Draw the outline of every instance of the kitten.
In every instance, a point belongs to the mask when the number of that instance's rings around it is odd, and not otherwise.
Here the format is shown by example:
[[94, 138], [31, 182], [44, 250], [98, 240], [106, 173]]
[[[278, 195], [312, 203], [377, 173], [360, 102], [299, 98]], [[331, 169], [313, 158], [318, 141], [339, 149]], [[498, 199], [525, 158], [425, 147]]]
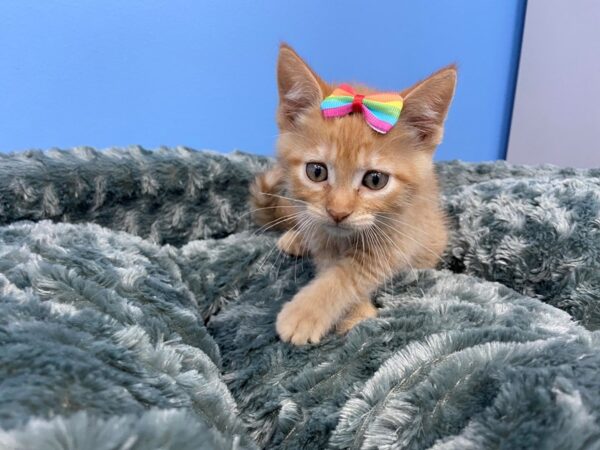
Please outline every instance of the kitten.
[[[337, 118], [324, 118], [319, 105], [336, 87], [326, 83], [288, 46], [284, 44], [280, 48], [277, 71], [279, 95], [277, 122], [281, 133], [278, 139], [277, 163], [274, 168], [257, 176], [251, 188], [251, 199], [256, 221], [261, 224], [286, 230], [277, 243], [279, 249], [293, 255], [311, 254], [317, 269], [317, 276], [283, 307], [277, 318], [276, 329], [281, 339], [297, 345], [316, 343], [333, 328], [342, 334], [364, 319], [377, 316], [370, 297], [377, 288], [399, 271], [414, 268], [430, 268], [437, 264], [448, 241], [444, 215], [440, 208], [437, 182], [432, 161], [433, 152], [442, 139], [444, 121], [455, 91], [456, 67], [448, 66], [401, 93], [404, 103], [398, 122], [387, 134], [380, 134], [370, 128], [360, 112]], [[368, 94], [376, 91], [355, 85], [356, 92]]]

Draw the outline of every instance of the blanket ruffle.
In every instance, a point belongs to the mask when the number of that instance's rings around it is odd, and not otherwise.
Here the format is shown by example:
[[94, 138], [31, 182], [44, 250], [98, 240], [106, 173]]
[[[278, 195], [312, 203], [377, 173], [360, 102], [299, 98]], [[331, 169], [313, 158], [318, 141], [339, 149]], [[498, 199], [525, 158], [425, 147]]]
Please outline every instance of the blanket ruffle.
[[364, 322], [344, 337], [330, 335], [320, 345], [296, 347], [279, 342], [273, 328], [277, 312], [313, 274], [311, 262], [277, 254], [275, 234], [257, 234], [248, 217], [247, 187], [254, 174], [271, 163], [268, 159], [239, 153], [228, 155], [179, 149], [150, 152], [137, 148], [99, 152], [88, 148], [0, 155], [0, 442], [0, 448], [290, 448], [433, 448], [437, 449], [516, 448], [593, 448], [600, 445], [600, 360], [598, 327], [600, 323], [598, 260], [600, 253], [600, 171], [450, 162], [436, 165], [453, 235], [440, 270], [413, 271], [400, 274], [377, 293], [380, 317]]

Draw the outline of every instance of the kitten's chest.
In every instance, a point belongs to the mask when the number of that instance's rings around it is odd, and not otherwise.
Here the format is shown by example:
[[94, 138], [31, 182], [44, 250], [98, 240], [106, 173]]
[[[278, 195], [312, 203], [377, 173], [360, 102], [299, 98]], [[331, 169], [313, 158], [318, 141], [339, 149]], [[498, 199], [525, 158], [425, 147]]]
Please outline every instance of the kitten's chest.
[[354, 256], [362, 251], [359, 241], [358, 243], [355, 239], [345, 238], [337, 238], [325, 235], [314, 239], [311, 241], [310, 250], [318, 266], [326, 266], [345, 257], [350, 257]]

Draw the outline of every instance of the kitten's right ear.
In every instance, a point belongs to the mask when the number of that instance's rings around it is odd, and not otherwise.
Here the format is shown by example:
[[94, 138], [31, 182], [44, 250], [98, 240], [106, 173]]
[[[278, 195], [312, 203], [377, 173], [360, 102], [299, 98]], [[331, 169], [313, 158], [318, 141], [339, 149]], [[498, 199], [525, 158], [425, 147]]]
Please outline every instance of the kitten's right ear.
[[399, 119], [411, 127], [421, 144], [433, 150], [442, 140], [444, 124], [450, 105], [454, 95], [457, 78], [457, 70], [455, 65], [450, 65], [440, 70], [402, 93], [404, 100], [404, 105]]
[[312, 107], [319, 106], [327, 89], [327, 85], [320, 78], [302, 59], [292, 48], [285, 44], [281, 44], [279, 52], [277, 67], [277, 75], [279, 95], [278, 123], [281, 128], [293, 126], [298, 117]]

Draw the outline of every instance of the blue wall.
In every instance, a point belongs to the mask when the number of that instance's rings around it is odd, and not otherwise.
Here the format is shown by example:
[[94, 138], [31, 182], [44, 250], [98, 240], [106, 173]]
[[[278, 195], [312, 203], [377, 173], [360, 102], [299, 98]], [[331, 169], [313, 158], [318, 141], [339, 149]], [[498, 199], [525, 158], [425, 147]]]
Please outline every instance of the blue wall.
[[449, 62], [458, 62], [460, 71], [457, 95], [447, 124], [446, 139], [438, 153], [438, 159], [488, 160], [504, 157], [525, 3], [519, 0], [387, 1], [370, 2], [377, 10], [358, 0], [299, 1], [87, 0], [1, 0], [0, 5], [0, 151], [84, 145], [101, 147], [136, 144], [151, 148], [161, 145], [183, 145], [229, 151], [236, 148], [271, 155], [275, 138], [274, 112], [276, 104], [275, 63], [279, 40], [292, 44], [326, 80], [357, 80], [385, 89], [402, 89]]

